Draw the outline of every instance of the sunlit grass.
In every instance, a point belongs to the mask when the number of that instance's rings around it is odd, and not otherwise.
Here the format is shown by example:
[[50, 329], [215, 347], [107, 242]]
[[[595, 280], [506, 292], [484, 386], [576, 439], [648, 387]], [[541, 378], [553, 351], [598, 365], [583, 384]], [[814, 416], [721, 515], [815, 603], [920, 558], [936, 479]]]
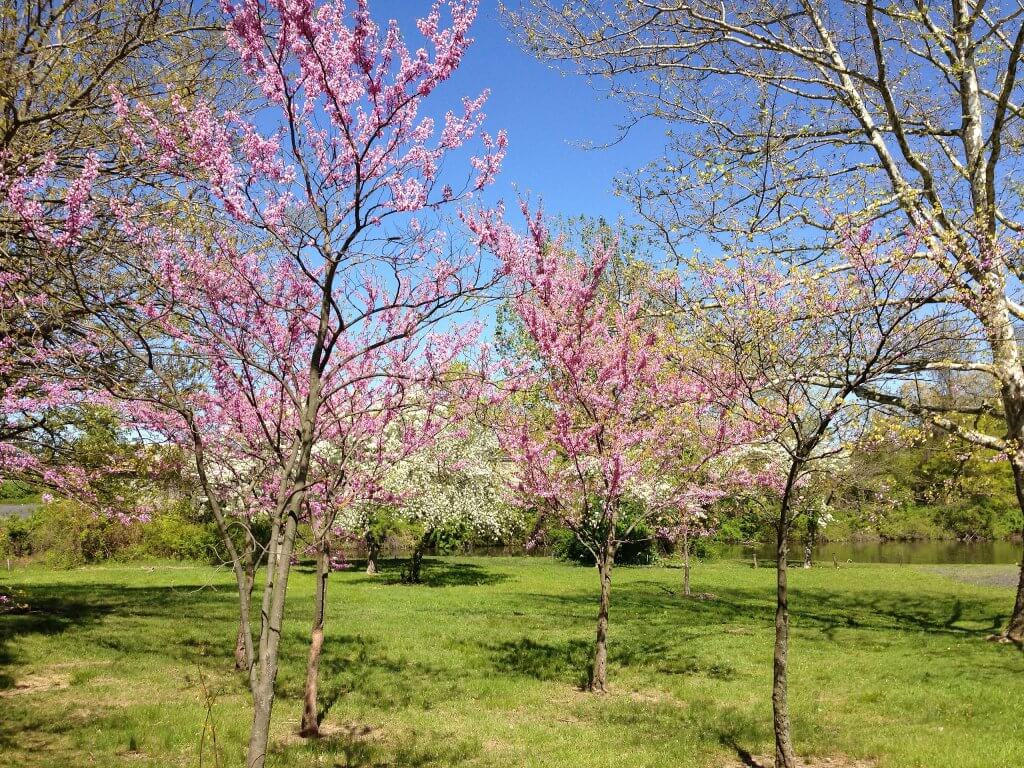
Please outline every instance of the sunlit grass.
[[[270, 765], [277, 766], [707, 766], [738, 765], [738, 755], [771, 751], [769, 696], [774, 573], [735, 563], [702, 564], [694, 572], [695, 589], [715, 596], [705, 600], [679, 598], [677, 568], [619, 568], [614, 579], [611, 645], [611, 695], [599, 699], [577, 690], [587, 668], [597, 585], [594, 572], [542, 559], [445, 558], [428, 561], [426, 585], [395, 584], [398, 564], [376, 578], [349, 572], [332, 577], [322, 690], [326, 738], [307, 744], [291, 734], [297, 729], [312, 581], [307, 568], [293, 575]], [[198, 766], [201, 740], [204, 766], [240, 766], [248, 724], [245, 682], [231, 668], [235, 621], [230, 576], [211, 568], [159, 565], [95, 567], [62, 573], [33, 568], [2, 574], [0, 581], [31, 607], [29, 614], [0, 616], [0, 766]], [[791, 695], [797, 751], [804, 755], [870, 758], [882, 766], [985, 767], [1017, 765], [1024, 750], [1024, 659], [1017, 649], [985, 641], [1011, 606], [1012, 590], [955, 581], [927, 570], [893, 565], [794, 570]], [[207, 705], [211, 707], [218, 754], [206, 729]]]

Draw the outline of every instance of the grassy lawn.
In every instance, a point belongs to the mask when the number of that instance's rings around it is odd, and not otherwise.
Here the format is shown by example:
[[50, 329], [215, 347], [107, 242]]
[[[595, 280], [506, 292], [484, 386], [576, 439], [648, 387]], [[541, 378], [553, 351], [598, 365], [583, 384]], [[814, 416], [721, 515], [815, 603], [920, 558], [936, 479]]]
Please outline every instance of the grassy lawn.
[[[614, 578], [610, 648], [612, 695], [599, 698], [577, 691], [589, 661], [597, 582], [593, 571], [541, 559], [442, 558], [430, 560], [421, 587], [395, 584], [396, 564], [375, 579], [351, 572], [332, 577], [322, 689], [326, 738], [307, 744], [295, 738], [313, 578], [305, 567], [293, 576], [275, 719], [273, 766], [615, 766], [676, 768], [743, 765], [743, 755], [769, 753], [773, 571], [723, 561], [695, 569], [695, 590], [714, 594], [710, 600], [685, 600], [675, 595], [681, 571], [662, 567], [618, 569]], [[248, 725], [245, 683], [231, 668], [235, 624], [230, 575], [207, 568], [158, 564], [93, 567], [63, 573], [32, 568], [0, 574], [0, 582], [32, 607], [26, 614], [0, 616], [0, 766], [196, 766], [209, 700], [220, 760], [217, 763], [207, 729], [202, 765], [240, 766]], [[791, 692], [796, 750], [802, 755], [863, 759], [883, 767], [984, 768], [1019, 765], [1024, 749], [1024, 657], [1017, 649], [984, 641], [1009, 612], [1011, 588], [968, 583], [922, 567], [848, 566], [791, 573], [793, 620]]]

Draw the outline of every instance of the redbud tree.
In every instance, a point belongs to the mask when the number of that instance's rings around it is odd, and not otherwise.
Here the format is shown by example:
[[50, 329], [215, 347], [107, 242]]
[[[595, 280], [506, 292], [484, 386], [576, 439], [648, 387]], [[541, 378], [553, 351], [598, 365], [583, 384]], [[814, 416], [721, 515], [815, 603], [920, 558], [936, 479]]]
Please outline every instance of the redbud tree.
[[48, 290], [49, 274], [41, 262], [48, 258], [74, 263], [83, 237], [94, 220], [94, 204], [90, 192], [98, 172], [98, 159], [90, 154], [78, 176], [61, 182], [53, 178], [56, 161], [51, 152], [34, 172], [0, 177], [0, 214], [17, 222], [21, 230], [4, 241], [0, 263], [0, 482], [22, 482], [85, 504], [98, 512], [128, 519], [134, 511], [126, 501], [103, 490], [107, 475], [138, 475], [138, 467], [131, 467], [112, 453], [103, 461], [80, 462], [73, 452], [74, 442], [108, 400], [92, 386], [87, 373], [78, 364], [81, 351], [93, 346], [97, 331], [89, 310], [67, 296], [55, 296]]
[[386, 346], [378, 346], [349, 361], [338, 381], [342, 386], [326, 391], [316, 440], [312, 451], [305, 503], [310, 544], [317, 565], [314, 604], [300, 734], [309, 737], [319, 735], [318, 668], [324, 640], [327, 586], [332, 566], [332, 545], [340, 536], [353, 533], [345, 529], [357, 510], [394, 500], [387, 481], [394, 467], [410, 456], [429, 447], [449, 424], [462, 418], [460, 411], [474, 400], [479, 381], [472, 377], [453, 378], [445, 375], [456, 363], [458, 357], [476, 339], [476, 327], [433, 334], [425, 343], [406, 338]]
[[[246, 0], [225, 6], [228, 41], [263, 98], [252, 120], [199, 101], [174, 100], [174, 119], [163, 119], [145, 103], [133, 103], [115, 94], [118, 115], [137, 158], [163, 172], [164, 214], [133, 199], [111, 199], [108, 204], [152, 275], [152, 289], [136, 295], [132, 322], [107, 324], [121, 356], [158, 374], [147, 404], [166, 409], [172, 422], [184, 420], [204, 487], [209, 486], [206, 432], [195, 407], [172, 396], [174, 375], [187, 368], [194, 381], [226, 414], [236, 452], [273, 460], [266, 497], [272, 499], [267, 574], [261, 593], [260, 626], [251, 657], [250, 686], [255, 707], [246, 765], [259, 768], [265, 761], [288, 579], [298, 526], [313, 484], [314, 446], [331, 435], [324, 416], [352, 382], [349, 366], [370, 354], [402, 343], [409, 360], [444, 342], [427, 336], [430, 326], [449, 326], [483, 283], [479, 241], [466, 244], [448, 236], [449, 212], [475, 207], [500, 166], [506, 138], [481, 132], [485, 94], [465, 100], [438, 123], [423, 110], [437, 88], [456, 71], [470, 42], [468, 30], [476, 15], [476, 2], [437, 2], [417, 24], [422, 47], [408, 47], [395, 21], [381, 29], [371, 18], [367, 2], [291, 3]], [[464, 148], [476, 139], [482, 147], [475, 155]]]
[[[601, 585], [589, 690], [607, 691], [607, 644], [611, 580], [615, 554], [621, 538], [636, 524], [678, 515], [711, 502], [720, 491], [704, 482], [709, 461], [730, 449], [739, 435], [721, 416], [721, 409], [708, 397], [704, 384], [673, 363], [660, 326], [644, 313], [641, 298], [623, 300], [608, 288], [607, 271], [615, 245], [595, 242], [585, 255], [574, 254], [561, 239], [551, 237], [539, 216], [531, 220], [529, 236], [522, 238], [479, 221], [476, 226], [495, 242], [513, 291], [510, 303], [532, 346], [531, 354], [513, 365], [520, 375], [520, 392], [506, 403], [500, 434], [502, 444], [517, 466], [517, 489], [522, 501], [573, 532], [595, 559]], [[627, 522], [625, 532], [618, 530], [624, 500], [631, 497], [644, 499], [643, 512]]]

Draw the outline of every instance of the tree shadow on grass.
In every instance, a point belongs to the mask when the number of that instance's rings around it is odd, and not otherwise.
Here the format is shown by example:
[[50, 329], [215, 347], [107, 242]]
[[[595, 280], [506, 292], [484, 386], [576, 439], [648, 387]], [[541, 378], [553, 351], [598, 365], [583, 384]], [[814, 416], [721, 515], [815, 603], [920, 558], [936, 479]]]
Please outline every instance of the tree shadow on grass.
[[[509, 575], [502, 573], [498, 573], [474, 563], [456, 562], [438, 558], [424, 558], [421, 567], [421, 581], [410, 586], [423, 586], [439, 588], [461, 586], [484, 586], [498, 584], [509, 580]], [[374, 575], [361, 574], [347, 579], [351, 583], [383, 583], [391, 585], [406, 584], [403, 580], [403, 573], [408, 565], [408, 559], [389, 559], [378, 561], [378, 573]], [[357, 561], [354, 568], [365, 571], [365, 560], [360, 569]]]
[[[0, 689], [8, 698], [0, 700], [5, 716], [0, 719], [0, 753], [27, 749], [37, 756], [46, 753], [56, 763], [61, 761], [61, 737], [94, 728], [98, 714], [72, 713], [52, 704], [42, 707], [36, 697], [75, 684], [72, 674], [80, 658], [66, 648], [112, 649], [118, 652], [117, 663], [122, 669], [147, 665], [149, 654], [192, 662], [203, 656], [213, 656], [219, 665], [230, 669], [233, 653], [232, 601], [223, 594], [196, 587], [131, 587], [121, 584], [45, 584], [18, 586], [14, 591], [17, 601], [28, 608], [0, 616]], [[20, 647], [32, 638], [42, 637], [56, 650], [25, 667]], [[13, 690], [25, 684], [27, 690]]]
[[734, 752], [744, 768], [771, 768], [771, 766], [758, 761], [747, 749], [737, 743], [731, 736], [725, 735], [720, 739], [722, 745]]
[[582, 640], [569, 640], [558, 643], [543, 643], [525, 637], [518, 640], [506, 641], [490, 647], [494, 667], [500, 673], [517, 675], [543, 681], [563, 681], [582, 687], [588, 683], [593, 651], [593, 643]]
[[[233, 594], [202, 586], [132, 587], [120, 584], [60, 585], [21, 585], [16, 591], [18, 600], [29, 605], [25, 611], [0, 617], [0, 689], [12, 687], [12, 673], [19, 639], [33, 635], [56, 636], [68, 633], [87, 633], [90, 646], [123, 653], [128, 658], [149, 654], [190, 662], [206, 657], [217, 663], [232, 663], [237, 622], [237, 609]], [[95, 630], [102, 621], [104, 625], [103, 633]], [[149, 622], [159, 621], [162, 626], [154, 627]]]
[[[450, 671], [427, 662], [387, 651], [382, 641], [371, 636], [334, 634], [328, 632], [321, 657], [318, 708], [318, 721], [322, 723], [338, 702], [348, 697], [357, 697], [370, 706], [387, 710], [416, 709], [427, 710], [453, 694], [461, 683], [451, 677]], [[290, 634], [285, 638], [288, 648], [285, 652], [291, 662], [283, 667], [277, 684], [277, 695], [284, 700], [302, 700], [305, 679], [304, 656], [291, 651], [309, 646], [306, 635]]]
[[62, 589], [60, 596], [53, 595], [48, 589], [29, 587], [19, 587], [15, 592], [15, 601], [26, 606], [0, 616], [0, 690], [12, 689], [16, 682], [11, 672], [16, 660], [14, 651], [19, 637], [31, 635], [59, 635], [73, 628], [90, 626], [100, 621], [107, 615], [117, 610], [117, 605], [113, 602]]
[[[815, 628], [831, 639], [838, 630], [851, 629], [885, 632], [917, 630], [929, 634], [984, 638], [1000, 627], [1006, 615], [993, 612], [994, 599], [989, 597], [954, 597], [937, 591], [916, 592], [875, 589], [835, 591], [821, 588], [790, 588], [790, 617], [796, 629]], [[717, 587], [715, 600], [691, 601], [666, 595], [657, 581], [636, 581], [619, 587], [613, 595], [611, 611], [643, 618], [669, 611], [668, 620], [679, 626], [700, 627], [709, 632], [721, 631], [721, 625], [756, 623], [770, 628], [774, 609], [771, 589], [757, 590]], [[596, 611], [598, 593], [591, 594], [529, 595], [529, 599], [551, 612], [581, 611], [589, 607]]]
[[473, 759], [480, 751], [477, 745], [463, 741], [453, 741], [448, 738], [431, 738], [415, 733], [402, 732], [400, 740], [381, 738], [382, 734], [367, 725], [346, 724], [326, 730], [321, 738], [279, 747], [274, 750], [286, 765], [306, 765], [314, 763], [318, 765], [330, 765], [337, 768], [438, 768], [459, 765]]

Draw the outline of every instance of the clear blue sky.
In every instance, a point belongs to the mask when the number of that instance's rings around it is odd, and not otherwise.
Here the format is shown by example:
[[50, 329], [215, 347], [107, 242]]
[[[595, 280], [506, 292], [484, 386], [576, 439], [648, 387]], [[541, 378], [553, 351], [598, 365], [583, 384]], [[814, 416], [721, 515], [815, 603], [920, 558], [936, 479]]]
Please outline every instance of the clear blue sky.
[[[511, 39], [497, 9], [497, 0], [482, 0], [473, 35], [475, 42], [458, 71], [438, 94], [441, 101], [476, 95], [485, 88], [491, 89], [486, 126], [492, 133], [503, 127], [508, 133], [510, 146], [496, 192], [510, 204], [516, 200], [516, 189], [542, 201], [548, 215], [630, 216], [629, 202], [612, 195], [613, 179], [620, 171], [639, 167], [659, 154], [663, 144], [663, 127], [650, 123], [633, 130], [626, 140], [607, 149], [584, 149], [582, 143], [604, 144], [618, 136], [616, 128], [626, 115], [622, 105], [605, 97], [581, 77], [563, 73], [523, 51]], [[418, 34], [413, 21], [429, 9], [431, 0], [377, 0], [370, 5], [375, 19], [382, 24], [392, 16], [398, 19], [408, 44], [416, 44]]]

